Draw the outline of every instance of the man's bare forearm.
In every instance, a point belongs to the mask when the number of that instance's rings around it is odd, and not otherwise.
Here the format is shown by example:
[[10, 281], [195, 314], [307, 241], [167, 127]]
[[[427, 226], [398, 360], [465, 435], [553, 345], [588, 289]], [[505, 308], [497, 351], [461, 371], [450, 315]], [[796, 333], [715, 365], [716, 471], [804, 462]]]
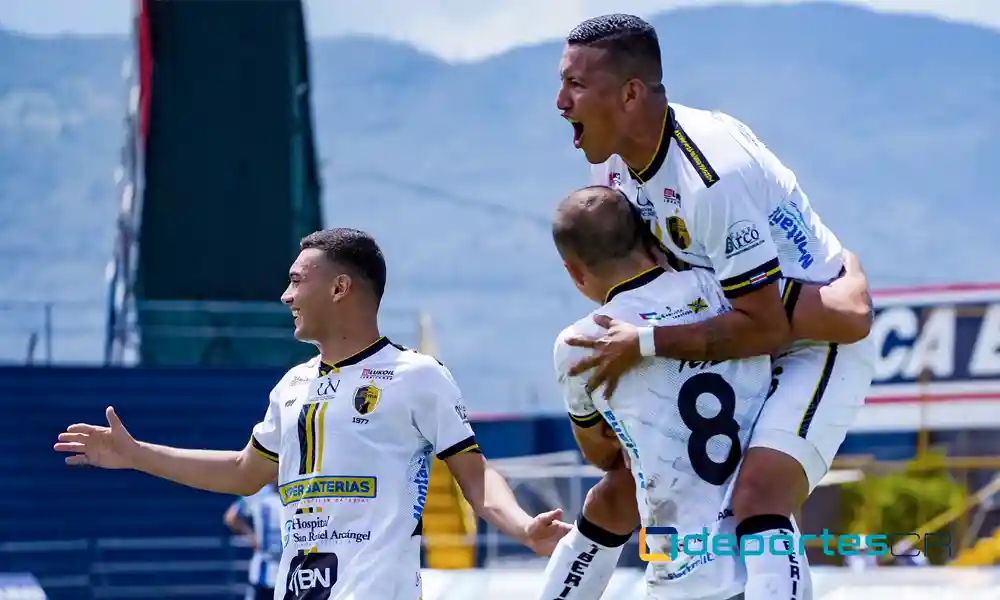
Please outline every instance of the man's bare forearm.
[[245, 496], [255, 493], [261, 487], [246, 477], [242, 465], [243, 457], [241, 452], [174, 448], [143, 442], [139, 442], [134, 459], [134, 469], [190, 487], [216, 492]]
[[653, 328], [657, 357], [691, 360], [710, 360], [714, 361], [746, 358], [778, 352], [787, 341], [788, 329], [787, 322], [781, 324], [784, 328], [777, 327], [770, 329], [763, 328], [748, 315], [738, 310], [734, 310], [698, 323], [674, 326], [661, 326]]
[[482, 502], [476, 509], [477, 514], [507, 535], [523, 543], [527, 526], [531, 521], [531, 517], [520, 507], [507, 482], [499, 473], [492, 468], [487, 466], [484, 475], [484, 488]]

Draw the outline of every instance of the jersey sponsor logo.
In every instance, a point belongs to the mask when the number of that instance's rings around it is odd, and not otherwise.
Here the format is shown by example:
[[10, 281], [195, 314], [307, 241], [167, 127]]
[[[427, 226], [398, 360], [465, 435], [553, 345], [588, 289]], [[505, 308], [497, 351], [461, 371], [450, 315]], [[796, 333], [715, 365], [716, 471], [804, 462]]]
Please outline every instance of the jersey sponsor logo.
[[463, 404], [459, 403], [455, 405], [454, 409], [459, 418], [460, 418], [465, 425], [469, 423], [467, 412], [467, 408]]
[[352, 499], [367, 500], [377, 497], [377, 477], [364, 476], [336, 477], [318, 476], [282, 484], [279, 488], [282, 504], [286, 506], [292, 503], [305, 500], [326, 499]]
[[755, 224], [750, 221], [743, 220], [734, 223], [728, 228], [726, 242], [726, 258], [731, 258], [737, 256], [753, 249], [763, 244], [764, 242]]
[[657, 214], [653, 203], [646, 194], [643, 188], [640, 188], [636, 197], [635, 205], [639, 210], [640, 215], [644, 220], [651, 221], [657, 219]]
[[[613, 411], [605, 408], [602, 412], [609, 426], [616, 435], [621, 443], [627, 454], [631, 454], [636, 460], [640, 459], [638, 448], [625, 426], [619, 422]], [[636, 471], [639, 482], [639, 486], [642, 490], [646, 488], [646, 478], [640, 466]]]
[[675, 122], [675, 127], [672, 136], [687, 157], [692, 166], [695, 168], [706, 187], [710, 187], [718, 181], [719, 177], [707, 160], [707, 159], [701, 151], [690, 139], [684, 130]]
[[681, 250], [687, 249], [691, 244], [691, 238], [685, 223], [680, 217], [672, 216], [667, 219], [667, 228], [671, 239], [677, 246]]
[[681, 204], [681, 195], [674, 190], [670, 188], [664, 188], [663, 198], [666, 203], [674, 206], [677, 208], [679, 208]]
[[814, 262], [814, 258], [807, 248], [809, 231], [803, 216], [795, 205], [783, 205], [774, 210], [768, 217], [770, 225], [784, 233], [785, 238], [797, 248], [799, 254], [798, 263], [805, 269], [809, 268]]
[[330, 516], [310, 517], [295, 516], [285, 521], [281, 547], [286, 548], [290, 545], [295, 549], [311, 548], [323, 544], [331, 544], [347, 542], [360, 543], [369, 541], [371, 537], [371, 530], [362, 531], [329, 529], [330, 521]]
[[375, 410], [379, 402], [381, 395], [381, 389], [373, 384], [358, 387], [354, 392], [353, 403], [354, 407], [360, 415], [367, 415]]
[[363, 368], [361, 375], [361, 379], [378, 380], [392, 380], [394, 375], [394, 370], [390, 369], [375, 369]]
[[430, 472], [427, 462], [427, 457], [423, 456], [415, 474], [413, 482], [416, 486], [417, 492], [417, 496], [412, 507], [412, 513], [413, 517], [417, 522], [421, 519], [423, 511], [425, 507], [429, 484]]
[[290, 564], [285, 586], [284, 600], [329, 600], [332, 590], [338, 579], [338, 556], [333, 553], [314, 552], [293, 557]]
[[334, 381], [331, 378], [328, 377], [318, 380], [315, 397], [324, 399], [335, 394], [339, 388], [340, 380], [338, 379]]
[[677, 320], [691, 315], [700, 313], [708, 309], [707, 302], [701, 297], [699, 297], [687, 304], [685, 308], [679, 309], [672, 309], [669, 307], [665, 307], [662, 312], [653, 311], [639, 314], [640, 318], [646, 321], [653, 322], [660, 322], [669, 319]]

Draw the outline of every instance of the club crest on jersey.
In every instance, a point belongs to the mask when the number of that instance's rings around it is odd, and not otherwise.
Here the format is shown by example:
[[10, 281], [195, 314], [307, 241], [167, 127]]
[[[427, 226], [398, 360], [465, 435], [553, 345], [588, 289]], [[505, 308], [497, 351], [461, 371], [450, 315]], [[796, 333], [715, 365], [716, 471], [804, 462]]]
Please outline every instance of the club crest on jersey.
[[691, 244], [691, 238], [685, 223], [680, 217], [672, 216], [667, 219], [667, 227], [671, 240], [676, 244], [679, 249], [684, 250], [688, 248]]
[[355, 392], [353, 398], [353, 405], [357, 412], [362, 415], [367, 415], [374, 411], [378, 404], [381, 396], [381, 390], [377, 386], [369, 384], [358, 388]]
[[608, 177], [608, 186], [613, 188], [621, 184], [621, 174], [616, 172], [611, 172]]

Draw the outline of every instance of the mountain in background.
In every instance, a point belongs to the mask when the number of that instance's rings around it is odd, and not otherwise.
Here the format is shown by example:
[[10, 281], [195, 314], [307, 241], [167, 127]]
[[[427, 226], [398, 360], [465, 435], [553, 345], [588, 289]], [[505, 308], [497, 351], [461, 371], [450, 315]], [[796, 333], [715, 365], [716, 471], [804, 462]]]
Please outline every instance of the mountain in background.
[[[326, 223], [367, 229], [379, 239], [389, 260], [388, 315], [424, 308], [432, 315], [442, 360], [452, 368], [475, 411], [492, 412], [531, 407], [560, 412], [551, 373], [551, 347], [558, 330], [591, 310], [566, 277], [550, 240], [549, 220], [558, 199], [587, 182], [587, 166], [554, 105], [561, 43], [535, 44], [474, 64], [450, 65], [404, 45], [369, 39], [316, 40], [312, 45], [312, 98], [322, 166]], [[653, 18], [664, 50], [665, 80], [672, 102], [723, 110], [746, 122], [797, 174], [823, 218], [847, 246], [861, 254], [876, 286], [1000, 280], [1000, 210], [995, 209], [1000, 177], [1000, 33], [926, 18], [873, 13], [839, 5], [812, 4], [776, 7], [716, 7], [673, 11]], [[124, 38], [28, 38], [0, 30], [0, 237], [0, 336], [3, 359], [20, 358], [28, 331], [39, 329], [39, 311], [5, 301], [44, 300], [81, 303], [56, 307], [56, 359], [94, 360], [100, 348], [105, 266], [111, 254], [117, 200], [112, 178], [122, 137], [125, 91], [120, 72], [130, 46]], [[416, 327], [391, 317], [387, 332], [410, 344]]]

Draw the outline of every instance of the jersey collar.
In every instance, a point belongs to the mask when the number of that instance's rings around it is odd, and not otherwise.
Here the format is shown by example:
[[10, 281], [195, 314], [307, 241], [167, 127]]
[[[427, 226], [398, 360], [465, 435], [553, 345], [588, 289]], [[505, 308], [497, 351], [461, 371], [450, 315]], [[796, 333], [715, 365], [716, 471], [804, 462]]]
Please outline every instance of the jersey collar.
[[661, 275], [665, 273], [665, 269], [660, 266], [655, 266], [615, 285], [607, 293], [604, 304], [608, 303], [617, 295], [623, 292], [637, 289], [651, 282], [656, 279]]
[[641, 184], [646, 183], [654, 177], [662, 166], [666, 158], [674, 129], [674, 113], [672, 107], [668, 106], [664, 118], [656, 151], [650, 161], [643, 169], [636, 171], [629, 166], [628, 169], [630, 176]]
[[387, 346], [391, 344], [390, 340], [382, 335], [379, 339], [360, 351], [335, 363], [331, 364], [321, 361], [319, 368], [320, 376], [325, 376], [331, 372], [335, 372], [344, 367], [356, 364], [372, 356]]

